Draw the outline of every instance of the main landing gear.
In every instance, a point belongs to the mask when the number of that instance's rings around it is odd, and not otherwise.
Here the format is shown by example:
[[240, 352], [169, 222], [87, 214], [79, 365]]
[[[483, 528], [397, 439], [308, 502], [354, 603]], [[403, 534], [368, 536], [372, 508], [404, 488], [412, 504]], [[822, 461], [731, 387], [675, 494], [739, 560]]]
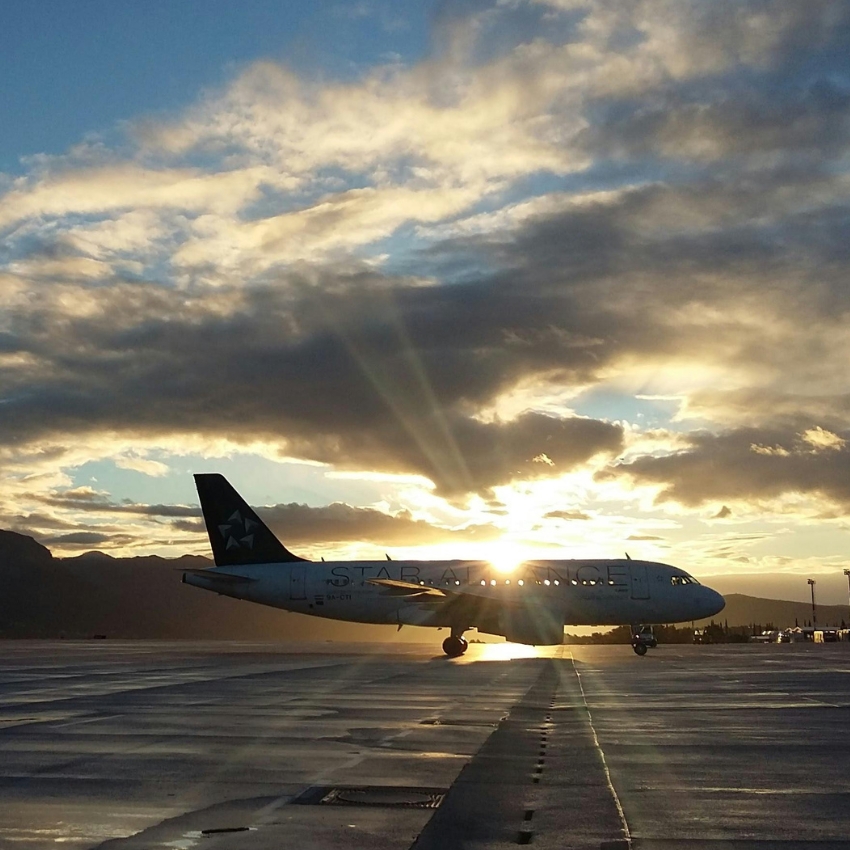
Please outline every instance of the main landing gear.
[[657, 648], [657, 639], [654, 633], [652, 626], [633, 625], [631, 629], [631, 645], [635, 653], [639, 656], [644, 656], [649, 648]]
[[465, 653], [468, 647], [468, 642], [462, 637], [463, 631], [457, 632], [453, 630], [451, 635], [444, 640], [442, 644], [443, 650], [447, 656], [451, 658], [458, 657]]

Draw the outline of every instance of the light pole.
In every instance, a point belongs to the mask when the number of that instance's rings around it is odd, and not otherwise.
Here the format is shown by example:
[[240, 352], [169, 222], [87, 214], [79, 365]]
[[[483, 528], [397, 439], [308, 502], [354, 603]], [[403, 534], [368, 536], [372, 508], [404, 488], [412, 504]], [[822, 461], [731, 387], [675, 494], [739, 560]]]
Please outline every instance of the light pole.
[[812, 608], [812, 624], [813, 628], [817, 628], [816, 608], [815, 599], [815, 585], [816, 583], [814, 579], [808, 579], [807, 581], [811, 588]]
[[844, 575], [848, 577], [848, 600], [850, 600], [850, 569], [844, 569]]

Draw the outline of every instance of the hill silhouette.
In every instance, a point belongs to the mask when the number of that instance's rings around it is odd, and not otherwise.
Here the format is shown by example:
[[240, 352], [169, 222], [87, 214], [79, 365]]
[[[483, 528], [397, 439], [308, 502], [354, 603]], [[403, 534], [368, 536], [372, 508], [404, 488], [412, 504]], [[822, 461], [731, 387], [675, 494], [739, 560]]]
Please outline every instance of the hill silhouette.
[[31, 538], [10, 531], [0, 532], [0, 638], [85, 638], [97, 635], [123, 639], [334, 640], [386, 640], [393, 632], [393, 626], [360, 626], [299, 615], [206, 592], [181, 583], [181, 569], [197, 569], [212, 566], [211, 560], [196, 556], [167, 559], [155, 556], [117, 559], [97, 551], [70, 558], [54, 558], [51, 552]]
[[[696, 627], [707, 625], [713, 620], [721, 623], [726, 622], [730, 627], [754, 624], [765, 626], [771, 624], [778, 628], [792, 627], [809, 623], [812, 618], [812, 609], [810, 603], [759, 598], [741, 594], [725, 594], [726, 606], [720, 614], [712, 618], [695, 622]], [[838, 626], [848, 620], [848, 606], [839, 606], [817, 605], [817, 623], [822, 626], [829, 625]]]
[[[0, 532], [0, 638], [83, 638], [98, 635], [124, 639], [337, 640], [368, 641], [386, 640], [395, 635], [395, 627], [357, 625], [294, 614], [209, 593], [181, 583], [181, 570], [211, 567], [211, 561], [198, 555], [167, 559], [156, 556], [115, 558], [96, 551], [69, 558], [55, 558], [49, 550], [31, 538], [9, 531]], [[778, 627], [804, 623], [811, 618], [811, 606], [802, 602], [765, 599], [739, 594], [729, 594], [726, 609], [716, 619], [731, 626], [773, 623]], [[818, 606], [818, 622], [838, 624], [846, 614], [845, 606]], [[400, 639], [433, 642], [432, 631], [406, 627]]]

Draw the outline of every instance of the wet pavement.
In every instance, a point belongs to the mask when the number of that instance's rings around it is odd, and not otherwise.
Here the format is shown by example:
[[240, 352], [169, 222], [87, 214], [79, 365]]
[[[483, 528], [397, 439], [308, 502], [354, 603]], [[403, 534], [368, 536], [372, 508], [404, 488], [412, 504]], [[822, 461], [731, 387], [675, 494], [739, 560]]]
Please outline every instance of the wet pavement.
[[724, 848], [768, 850], [772, 848], [850, 848], [850, 644], [816, 644], [661, 647], [648, 655], [649, 665], [636, 665], [604, 648], [575, 648], [574, 653], [594, 725], [626, 816], [634, 847], [649, 850]]
[[663, 646], [639, 660], [627, 647], [562, 647], [540, 652], [505, 644], [472, 646], [463, 659], [446, 660], [432, 647], [215, 643], [7, 642], [0, 645], [0, 848], [170, 848], [174, 850], [285, 847], [418, 848], [537, 846], [567, 848], [759, 848], [850, 848], [850, 645]]

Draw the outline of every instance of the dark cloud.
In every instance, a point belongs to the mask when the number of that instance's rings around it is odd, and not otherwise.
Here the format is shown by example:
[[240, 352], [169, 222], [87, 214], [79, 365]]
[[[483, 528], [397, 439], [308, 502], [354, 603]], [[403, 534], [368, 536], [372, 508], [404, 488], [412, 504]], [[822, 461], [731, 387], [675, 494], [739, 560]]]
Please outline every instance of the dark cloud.
[[107, 544], [111, 547], [117, 545], [124, 545], [135, 540], [131, 537], [124, 535], [113, 535], [104, 533], [87, 531], [79, 531], [47, 538], [42, 541], [47, 545], [52, 544], [60, 544], [66, 547], [87, 547]]
[[652, 107], [618, 109], [608, 106], [611, 116], [587, 133], [584, 143], [610, 156], [652, 158], [663, 156], [710, 162], [734, 155], [806, 155], [817, 159], [842, 157], [848, 147], [848, 127], [850, 123], [850, 91], [824, 81], [783, 101], [764, 104], [761, 99], [710, 104], [702, 102], [679, 102], [675, 95], [662, 99]]
[[835, 49], [850, 36], [850, 15], [845, 8], [842, 22], [831, 34], [826, 45], [810, 54], [803, 67], [786, 63], [745, 70], [736, 65], [719, 74], [682, 81], [667, 79], [655, 90], [627, 97], [620, 95], [596, 98], [587, 103], [588, 125], [577, 138], [578, 143], [598, 157], [672, 163], [685, 161], [719, 164], [724, 170], [742, 164], [738, 157], [750, 157], [749, 165], [758, 162], [775, 167], [778, 161], [793, 162], [804, 158], [817, 163], [842, 157], [847, 151], [850, 116], [850, 78], [845, 48]]
[[[757, 371], [768, 367], [799, 378], [811, 392], [810, 370], [836, 356], [835, 340], [850, 299], [846, 285], [848, 208], [815, 203], [831, 184], [819, 174], [799, 173], [782, 188], [778, 182], [729, 184], [713, 179], [689, 186], [649, 186], [607, 199], [528, 219], [512, 231], [445, 241], [438, 251], [454, 256], [464, 254], [500, 271], [452, 285], [425, 286], [365, 269], [317, 269], [310, 278], [289, 275], [276, 283], [194, 297], [149, 284], [119, 284], [83, 294], [93, 308], [74, 316], [48, 297], [10, 313], [9, 324], [26, 360], [7, 375], [0, 438], [6, 445], [106, 430], [152, 437], [202, 433], [247, 442], [260, 438], [278, 443], [283, 453], [349, 467], [423, 474], [450, 496], [514, 481], [564, 473], [599, 453], [616, 455], [622, 447], [622, 428], [606, 422], [527, 413], [512, 420], [478, 419], [477, 412], [520, 383], [544, 383], [560, 388], [595, 383], [621, 364], [702, 360]], [[775, 327], [790, 314], [799, 319], [777, 347]], [[534, 463], [544, 453], [555, 465]]]
[[151, 505], [133, 503], [129, 501], [115, 502], [105, 494], [86, 488], [79, 488], [65, 491], [58, 494], [37, 498], [44, 503], [54, 507], [78, 511], [121, 513], [168, 518], [177, 517], [201, 517], [200, 507], [155, 504]]
[[[4, 311], [0, 351], [12, 354], [0, 375], [0, 447], [11, 449], [105, 432], [150, 439], [198, 434], [241, 442], [270, 441], [284, 454], [346, 467], [421, 474], [434, 481], [440, 493], [454, 497], [514, 481], [561, 475], [597, 455], [615, 457], [625, 445], [620, 424], [530, 411], [508, 421], [488, 415], [499, 397], [519, 387], [582, 389], [637, 367], [658, 374], [699, 364], [735, 370], [737, 393], [702, 390], [691, 408], [716, 422], [726, 416], [753, 429], [692, 436], [690, 449], [669, 457], [646, 457], [616, 468], [618, 473], [664, 485], [664, 496], [690, 505], [713, 499], [752, 498], [802, 488], [844, 498], [833, 467], [842, 464], [845, 451], [768, 456], [752, 452], [746, 440], [794, 446], [796, 421], [813, 421], [838, 431], [850, 422], [849, 394], [836, 376], [846, 362], [850, 287], [850, 202], [840, 167], [847, 152], [850, 76], [846, 50], [850, 13], [843, 3], [754, 3], [639, 4], [620, 13], [610, 48], [630, 60], [648, 45], [656, 23], [668, 13], [672, 70], [634, 83], [628, 96], [615, 84], [565, 108], [580, 111], [588, 129], [571, 143], [594, 160], [586, 175], [573, 175], [571, 187], [616, 191], [572, 204], [554, 197], [536, 214], [487, 234], [459, 230], [415, 255], [416, 280], [353, 261], [262, 273], [216, 270], [217, 290], [108, 279], [88, 287], [41, 279]], [[183, 522], [182, 529], [197, 528], [194, 507], [96, 505], [97, 496], [67, 495], [65, 507], [133, 513]], [[497, 52], [528, 43], [550, 11], [520, 9]], [[61, 236], [21, 245], [19, 260], [67, 260], [70, 249]], [[589, 4], [557, 25], [566, 39], [594, 5]], [[487, 18], [491, 5], [474, 3], [460, 15]], [[424, 286], [424, 278], [453, 282]]]
[[196, 520], [172, 520], [169, 525], [171, 529], [185, 533], [192, 534], [202, 534], [206, 531], [204, 522], [200, 519]]
[[[483, 541], [498, 538], [501, 530], [489, 524], [477, 524], [456, 528], [439, 527], [415, 518], [407, 510], [393, 515], [371, 508], [362, 508], [339, 503], [318, 507], [293, 503], [257, 508], [258, 512], [281, 540], [298, 545], [350, 542], [368, 542], [390, 546], [431, 544], [455, 540]], [[126, 514], [172, 520], [167, 527], [175, 531], [197, 534], [206, 534], [203, 521], [182, 519], [201, 516], [200, 508], [176, 505], [151, 505], [112, 501], [106, 495], [85, 489], [75, 489], [39, 499], [56, 508], [104, 514]], [[86, 531], [52, 537], [48, 542], [91, 544], [113, 540], [113, 535], [101, 534], [102, 541], [87, 538], [92, 532]], [[164, 531], [161, 526], [152, 531], [160, 537]]]
[[39, 529], [42, 534], [47, 528], [55, 531], [62, 530], [72, 530], [78, 527], [74, 522], [39, 512], [33, 512], [22, 516], [11, 513], [8, 510], [0, 515], [0, 527], [28, 536], [33, 536], [32, 529]]
[[814, 392], [796, 393], [765, 387], [749, 387], [744, 389], [731, 391], [703, 390], [693, 393], [688, 400], [688, 411], [692, 416], [711, 418], [719, 413], [727, 420], [737, 425], [756, 426], [767, 422], [792, 428], [805, 419], [815, 421], [832, 430], [840, 430], [850, 424], [850, 392]]
[[[482, 285], [456, 289], [400, 285], [388, 296], [386, 280], [372, 275], [349, 281], [336, 292], [332, 275], [321, 295], [293, 288], [251, 290], [235, 298], [237, 305], [226, 317], [153, 287], [117, 285], [95, 295], [101, 310], [77, 320], [56, 314], [47, 305], [35, 315], [18, 316], [17, 329], [36, 365], [20, 370], [5, 407], [0, 432], [5, 442], [30, 442], [46, 436], [109, 429], [152, 435], [205, 432], [247, 442], [259, 437], [279, 442], [287, 453], [348, 466], [420, 473], [431, 477], [443, 492], [458, 493], [490, 487], [513, 479], [562, 472], [600, 452], [618, 452], [622, 429], [603, 422], [528, 414], [515, 420], [483, 422], [470, 416], [483, 404], [528, 374], [581, 372], [591, 362], [579, 342], [557, 327], [553, 298]], [[556, 465], [547, 469], [530, 461], [543, 451]]]
[[477, 524], [455, 529], [442, 528], [421, 520], [417, 520], [407, 511], [392, 515], [373, 509], [355, 507], [341, 503], [315, 508], [300, 504], [290, 503], [260, 510], [264, 519], [281, 540], [289, 541], [297, 545], [345, 542], [369, 542], [377, 545], [398, 546], [422, 545], [461, 540], [484, 541], [498, 538], [502, 532], [490, 524]]
[[[594, 420], [575, 418], [561, 419], [529, 412], [511, 421], [484, 422], [459, 416], [433, 417], [430, 421], [416, 422], [409, 430], [379, 425], [369, 431], [340, 436], [336, 445], [327, 445], [321, 457], [342, 466], [351, 465], [380, 468], [391, 459], [395, 470], [423, 474], [435, 482], [441, 492], [450, 495], [489, 488], [515, 480], [530, 480], [565, 472], [601, 453], [616, 455], [622, 449], [623, 437], [620, 426]], [[315, 441], [298, 447], [302, 455], [316, 450]], [[551, 465], [536, 462], [535, 457], [544, 452], [551, 460]]]
[[[845, 506], [850, 505], [850, 447], [847, 442], [850, 432], [845, 432], [829, 442], [822, 440], [812, 428], [796, 431], [765, 428], [742, 428], [718, 434], [700, 433], [691, 435], [689, 449], [661, 457], [643, 457], [629, 463], [621, 464], [600, 475], [604, 478], [620, 475], [629, 477], [637, 483], [662, 486], [657, 501], [675, 501], [692, 508], [708, 502], [735, 500], [754, 502], [790, 494], [809, 494], [825, 498]], [[729, 516], [729, 508], [719, 510], [718, 517]]]

